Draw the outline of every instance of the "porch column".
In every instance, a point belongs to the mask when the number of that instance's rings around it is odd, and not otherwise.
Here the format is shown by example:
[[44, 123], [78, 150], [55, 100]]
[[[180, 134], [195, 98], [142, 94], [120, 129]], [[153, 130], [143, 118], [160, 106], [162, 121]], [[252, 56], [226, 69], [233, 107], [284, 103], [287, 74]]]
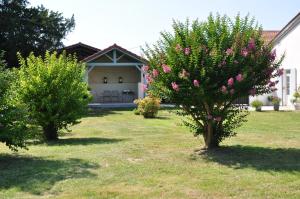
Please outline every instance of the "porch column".
[[142, 81], [138, 82], [138, 98], [144, 98], [144, 92], [143, 88], [144, 80], [144, 76], [143, 76], [144, 74], [142, 68], [144, 65], [139, 65], [142, 67], [140, 67], [137, 65], [135, 65], [136, 67], [140, 72], [141, 77], [140, 75], [141, 80]]

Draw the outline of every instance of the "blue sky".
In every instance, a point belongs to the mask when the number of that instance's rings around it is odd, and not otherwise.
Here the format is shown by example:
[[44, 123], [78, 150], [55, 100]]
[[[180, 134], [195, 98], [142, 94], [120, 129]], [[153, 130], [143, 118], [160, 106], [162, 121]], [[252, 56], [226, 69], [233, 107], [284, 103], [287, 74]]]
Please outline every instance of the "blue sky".
[[300, 0], [249, 0], [245, 1], [239, 0], [147, 0], [29, 0], [32, 6], [43, 4], [46, 8], [63, 13], [65, 17], [75, 16], [76, 26], [74, 31], [68, 35], [64, 42], [65, 46], [79, 42], [79, 41], [102, 49], [116, 43], [136, 53], [140, 54], [140, 46], [143, 46], [146, 42], [151, 44], [159, 39], [159, 32], [165, 30], [171, 30], [172, 19], [183, 20], [187, 18], [205, 20], [210, 12], [215, 13], [226, 14], [231, 17], [236, 15], [239, 11], [242, 16], [249, 14], [255, 17], [259, 24], [261, 24], [265, 30], [279, 30], [295, 16], [300, 10]]

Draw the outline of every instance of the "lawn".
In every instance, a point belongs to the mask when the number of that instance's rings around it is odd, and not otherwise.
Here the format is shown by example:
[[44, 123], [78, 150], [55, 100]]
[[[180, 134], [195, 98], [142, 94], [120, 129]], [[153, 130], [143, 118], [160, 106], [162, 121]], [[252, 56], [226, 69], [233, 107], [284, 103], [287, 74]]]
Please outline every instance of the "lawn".
[[272, 112], [250, 113], [248, 122], [238, 130], [238, 135], [224, 142], [221, 149], [212, 152], [199, 154], [195, 151], [203, 145], [202, 138], [196, 138], [184, 127], [180, 125], [180, 118], [168, 111], [161, 111], [158, 119], [144, 119], [127, 110], [111, 110], [91, 115], [82, 119], [82, 123], [74, 126], [72, 133], [64, 135], [59, 142], [45, 144], [39, 143], [31, 144], [28, 151], [22, 149], [17, 153], [10, 152], [4, 145], [0, 144], [0, 198], [125, 198], [129, 199], [142, 198], [233, 198], [300, 198], [300, 112]]

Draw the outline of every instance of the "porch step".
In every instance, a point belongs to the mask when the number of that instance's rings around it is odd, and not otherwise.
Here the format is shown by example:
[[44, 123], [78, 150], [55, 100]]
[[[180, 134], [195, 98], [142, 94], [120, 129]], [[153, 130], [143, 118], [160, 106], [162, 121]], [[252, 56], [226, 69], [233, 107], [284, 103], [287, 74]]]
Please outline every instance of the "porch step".
[[136, 106], [136, 104], [132, 103], [92, 103], [87, 106], [90, 108], [135, 108]]

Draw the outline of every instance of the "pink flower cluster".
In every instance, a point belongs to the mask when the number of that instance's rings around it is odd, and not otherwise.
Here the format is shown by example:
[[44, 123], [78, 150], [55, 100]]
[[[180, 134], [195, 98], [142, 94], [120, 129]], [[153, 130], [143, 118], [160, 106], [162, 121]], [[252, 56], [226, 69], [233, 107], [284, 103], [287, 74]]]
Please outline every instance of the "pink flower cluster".
[[189, 55], [190, 53], [190, 48], [188, 47], [184, 49], [184, 51], [185, 55]]
[[269, 57], [270, 61], [274, 61], [276, 57], [276, 49], [274, 49], [269, 55]]
[[179, 86], [175, 83], [177, 82], [172, 82], [171, 85], [174, 91], [175, 90], [177, 93], [179, 90]]
[[276, 82], [270, 81], [268, 83], [269, 88], [270, 87], [274, 87], [276, 84]]
[[232, 77], [228, 79], [227, 83], [229, 87], [233, 86], [234, 82], [234, 79]]
[[195, 87], [199, 87], [200, 85], [199, 81], [198, 80], [194, 80], [193, 83], [193, 84]]
[[142, 66], [144, 67], [142, 68], [144, 72], [147, 72], [149, 70], [149, 66], [148, 65], [144, 65], [146, 66]]
[[256, 46], [255, 41], [252, 37], [248, 43], [248, 49], [251, 50], [255, 50]]
[[[229, 88], [231, 88], [229, 91], [229, 92], [232, 96], [235, 92], [234, 88], [231, 87], [233, 87], [234, 83], [234, 78], [232, 77], [228, 79], [227, 82], [227, 83], [228, 88], [225, 86], [224, 84], [221, 88], [222, 89], [220, 89], [223, 94], [227, 94], [228, 93], [228, 89]], [[237, 82], [239, 82], [243, 81], [243, 76], [242, 74], [238, 74], [235, 78]]]
[[146, 79], [148, 84], [151, 84], [153, 81], [153, 77], [152, 79], [151, 75], [147, 74], [145, 76]]
[[159, 71], [157, 69], [153, 69], [152, 74], [155, 79], [159, 74]]
[[143, 91], [147, 91], [148, 90], [148, 86], [145, 84], [143, 84], [143, 88], [142, 86]]
[[239, 83], [240, 82], [244, 79], [243, 78], [242, 74], [238, 74], [236, 77], [236, 79]]
[[175, 51], [178, 53], [182, 51], [182, 49], [185, 55], [189, 55], [191, 52], [191, 51], [190, 47], [187, 47], [183, 49], [180, 44], [177, 44], [175, 48]]
[[165, 64], [162, 65], [162, 66], [164, 73], [170, 73], [171, 71], [171, 70], [170, 66], [169, 66]]
[[284, 72], [284, 69], [282, 68], [277, 70], [277, 74], [280, 76], [282, 76]]
[[227, 87], [223, 85], [221, 88], [221, 92], [224, 94], [227, 94]]
[[226, 51], [227, 56], [229, 56], [233, 54], [233, 52], [232, 48], [228, 48]]
[[249, 52], [248, 52], [247, 48], [243, 48], [241, 51], [241, 55], [244, 57], [247, 57]]

